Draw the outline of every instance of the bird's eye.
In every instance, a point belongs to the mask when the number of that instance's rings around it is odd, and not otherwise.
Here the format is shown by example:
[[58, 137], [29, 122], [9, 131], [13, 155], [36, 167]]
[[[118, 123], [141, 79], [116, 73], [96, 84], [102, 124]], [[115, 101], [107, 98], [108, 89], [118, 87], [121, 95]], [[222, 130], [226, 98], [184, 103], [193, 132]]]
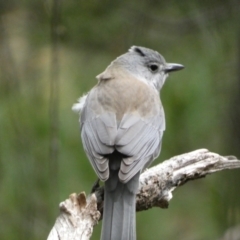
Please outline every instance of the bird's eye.
[[149, 68], [152, 72], [156, 72], [158, 70], [159, 66], [156, 64], [151, 64], [150, 63]]

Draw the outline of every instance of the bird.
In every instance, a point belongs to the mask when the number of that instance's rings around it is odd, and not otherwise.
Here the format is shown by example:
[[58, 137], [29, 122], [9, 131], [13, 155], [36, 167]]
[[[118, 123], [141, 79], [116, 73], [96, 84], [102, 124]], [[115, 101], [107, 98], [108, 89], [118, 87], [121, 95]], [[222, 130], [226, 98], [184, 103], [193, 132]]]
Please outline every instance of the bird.
[[96, 174], [100, 180], [104, 182], [104, 197], [103, 220], [101, 234], [101, 240], [136, 240], [136, 195], [138, 191], [140, 174], [145, 169], [159, 156], [161, 149], [163, 134], [165, 127], [165, 116], [163, 107], [160, 98], [160, 91], [164, 84], [170, 72], [183, 69], [184, 65], [173, 63], [167, 63], [162, 55], [151, 49], [138, 46], [132, 46], [126, 53], [116, 58], [102, 73], [97, 76], [98, 83], [86, 94], [81, 97], [77, 103], [73, 105], [72, 109], [80, 114], [79, 120], [82, 143], [86, 154]]

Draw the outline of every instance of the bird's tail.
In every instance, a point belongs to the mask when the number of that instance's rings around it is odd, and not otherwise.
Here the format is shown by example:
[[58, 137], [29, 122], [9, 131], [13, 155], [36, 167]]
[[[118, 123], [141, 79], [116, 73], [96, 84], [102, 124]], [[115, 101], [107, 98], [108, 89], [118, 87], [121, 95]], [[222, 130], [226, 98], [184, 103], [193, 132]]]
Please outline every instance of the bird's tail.
[[130, 181], [125, 184], [121, 183], [118, 179], [118, 173], [116, 177], [112, 175], [105, 183], [104, 204], [103, 223], [102, 227], [101, 240], [136, 240], [136, 226], [135, 222], [136, 204], [136, 193], [138, 186], [139, 174], [133, 177]]

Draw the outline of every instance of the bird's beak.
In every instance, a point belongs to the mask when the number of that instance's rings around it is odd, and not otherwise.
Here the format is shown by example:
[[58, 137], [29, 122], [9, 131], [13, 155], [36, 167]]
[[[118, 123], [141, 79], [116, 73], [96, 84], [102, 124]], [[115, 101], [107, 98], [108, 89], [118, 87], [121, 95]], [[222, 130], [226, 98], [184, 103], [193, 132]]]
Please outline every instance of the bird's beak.
[[177, 71], [182, 69], [185, 67], [183, 65], [174, 63], [167, 63], [165, 68], [165, 72], [168, 73], [173, 71]]

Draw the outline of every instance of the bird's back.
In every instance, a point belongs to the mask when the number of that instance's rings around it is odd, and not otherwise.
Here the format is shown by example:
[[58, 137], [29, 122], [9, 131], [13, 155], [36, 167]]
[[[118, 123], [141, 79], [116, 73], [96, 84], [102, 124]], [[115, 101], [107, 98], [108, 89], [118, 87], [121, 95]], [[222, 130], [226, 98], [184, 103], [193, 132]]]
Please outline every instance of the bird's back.
[[123, 70], [121, 75], [113, 74], [111, 79], [101, 79], [96, 87], [92, 89], [88, 97], [87, 103], [87, 107], [90, 107], [97, 114], [105, 113], [106, 111], [115, 113], [118, 123], [122, 120], [124, 114], [129, 113], [133, 113], [140, 117], [145, 118], [155, 116], [161, 113], [164, 115], [163, 108], [159, 97], [159, 93], [151, 86], [126, 73], [125, 75]]

